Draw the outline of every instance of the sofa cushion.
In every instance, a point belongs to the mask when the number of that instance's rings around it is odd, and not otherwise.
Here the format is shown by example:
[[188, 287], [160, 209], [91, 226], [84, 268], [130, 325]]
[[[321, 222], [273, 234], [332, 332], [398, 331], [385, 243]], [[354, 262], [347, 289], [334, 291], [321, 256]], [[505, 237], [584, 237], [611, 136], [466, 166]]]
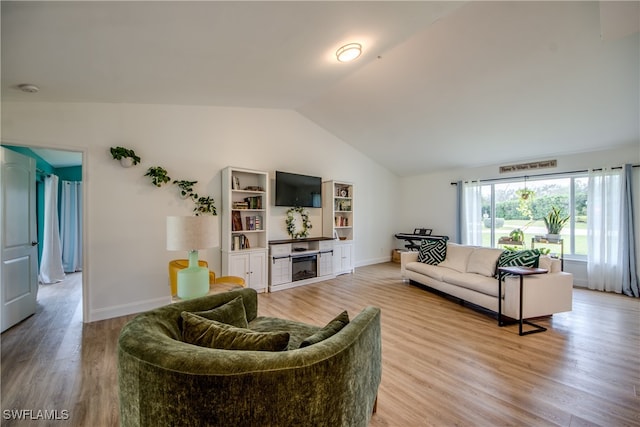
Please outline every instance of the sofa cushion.
[[470, 246], [461, 245], [453, 243], [447, 243], [446, 259], [438, 266], [450, 268], [457, 271], [462, 273], [466, 272], [466, 269], [469, 257], [474, 249], [474, 247]]
[[246, 329], [233, 326], [204, 318], [195, 314], [183, 311], [181, 314], [183, 321], [183, 332], [182, 337], [184, 342], [203, 347], [207, 347], [215, 349], [234, 350], [271, 351], [281, 351], [286, 350], [289, 339], [289, 334], [285, 332], [256, 332]]
[[411, 262], [406, 265], [406, 270], [413, 271], [417, 273], [425, 275], [439, 281], [443, 281], [443, 272], [449, 270], [440, 266], [435, 266], [418, 262]]
[[193, 312], [193, 314], [203, 317], [207, 319], [241, 328], [247, 328], [248, 326], [247, 318], [242, 296], [238, 296], [232, 300], [222, 305], [206, 311]]
[[534, 250], [523, 250], [519, 251], [504, 251], [500, 256], [498, 260], [498, 267], [516, 266], [533, 267], [538, 267], [540, 254]]
[[550, 273], [556, 273], [562, 271], [561, 266], [561, 262], [558, 258], [554, 258], [548, 255], [541, 255], [539, 258], [539, 262], [538, 267], [545, 269]]
[[490, 296], [497, 297], [498, 293], [498, 284], [495, 277], [487, 277], [479, 274], [471, 273], [462, 273], [452, 270], [448, 270], [444, 275], [443, 279], [447, 283], [451, 284], [485, 294]]
[[446, 254], [447, 244], [446, 240], [442, 239], [433, 240], [429, 239], [425, 239], [421, 241], [418, 256], [418, 261], [424, 263], [432, 265], [437, 265], [445, 260]]
[[326, 326], [321, 329], [301, 342], [299, 347], [302, 348], [315, 344], [329, 338], [337, 333], [349, 323], [349, 319], [347, 311], [343, 311], [326, 325]]
[[466, 272], [480, 274], [484, 276], [491, 277], [495, 276], [497, 263], [498, 259], [503, 251], [502, 249], [482, 248], [474, 248], [469, 258], [467, 265]]
[[542, 256], [542, 254], [539, 258], [539, 262], [538, 267], [546, 270], [551, 273], [552, 258], [548, 256]]

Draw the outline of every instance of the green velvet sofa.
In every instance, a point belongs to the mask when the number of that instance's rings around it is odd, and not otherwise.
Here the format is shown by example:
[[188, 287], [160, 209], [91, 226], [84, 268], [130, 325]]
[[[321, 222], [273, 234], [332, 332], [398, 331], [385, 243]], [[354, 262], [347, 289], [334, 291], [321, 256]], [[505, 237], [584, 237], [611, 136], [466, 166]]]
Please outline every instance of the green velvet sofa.
[[[304, 338], [318, 331], [321, 327], [283, 319], [257, 316], [258, 297], [254, 290], [245, 288], [191, 300], [183, 301], [140, 314], [123, 327], [118, 341], [118, 371], [121, 426], [225, 426], [229, 427], [308, 426], [367, 426], [374, 412], [381, 375], [381, 353], [380, 310], [375, 307], [367, 307], [338, 332], [324, 341], [302, 348], [296, 347]], [[289, 350], [279, 352], [223, 350], [195, 346], [181, 341], [181, 313], [207, 310], [229, 302], [238, 296], [242, 296], [250, 329], [257, 331], [290, 331]]]

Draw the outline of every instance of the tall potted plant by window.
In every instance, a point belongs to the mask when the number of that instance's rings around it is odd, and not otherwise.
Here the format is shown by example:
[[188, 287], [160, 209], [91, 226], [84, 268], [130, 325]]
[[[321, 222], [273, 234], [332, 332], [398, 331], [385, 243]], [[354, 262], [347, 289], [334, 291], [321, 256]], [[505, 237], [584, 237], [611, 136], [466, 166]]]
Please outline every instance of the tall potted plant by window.
[[552, 206], [550, 211], [544, 219], [545, 224], [547, 228], [547, 239], [551, 241], [554, 240], [559, 240], [561, 231], [565, 224], [569, 221], [570, 215], [563, 217], [559, 208]]

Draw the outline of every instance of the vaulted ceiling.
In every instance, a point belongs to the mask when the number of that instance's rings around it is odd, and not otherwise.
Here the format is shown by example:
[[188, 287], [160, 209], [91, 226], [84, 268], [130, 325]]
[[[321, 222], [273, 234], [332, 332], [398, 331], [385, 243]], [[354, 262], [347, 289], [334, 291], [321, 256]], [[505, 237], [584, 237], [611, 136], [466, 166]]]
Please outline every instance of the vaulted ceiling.
[[[104, 102], [147, 103], [294, 109], [400, 176], [521, 160], [541, 160], [557, 155], [596, 150], [640, 142], [640, 35], [640, 2], [393, 2], [269, 2], [179, 2], [2, 2], [2, 101]], [[350, 41], [363, 44], [363, 55], [353, 63], [336, 62], [335, 49]], [[37, 94], [22, 93], [16, 86], [28, 82], [41, 87]]]

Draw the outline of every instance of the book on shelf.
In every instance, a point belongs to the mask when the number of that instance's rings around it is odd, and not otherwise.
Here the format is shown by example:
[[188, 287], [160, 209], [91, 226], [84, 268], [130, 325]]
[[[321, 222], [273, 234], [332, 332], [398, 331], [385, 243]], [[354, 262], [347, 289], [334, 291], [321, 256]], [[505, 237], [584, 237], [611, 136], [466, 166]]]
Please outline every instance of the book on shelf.
[[262, 209], [262, 197], [260, 196], [255, 196], [251, 197], [247, 197], [243, 200], [247, 203], [249, 209]]
[[255, 230], [255, 217], [253, 216], [247, 216], [246, 218], [245, 216], [246, 230]]
[[233, 211], [232, 214], [232, 231], [241, 231], [243, 230], [242, 223], [241, 213], [237, 211]]
[[233, 237], [231, 250], [234, 251], [246, 249], [250, 249], [250, 245], [249, 240], [244, 234], [234, 234]]
[[239, 210], [245, 209], [249, 209], [249, 204], [245, 201], [243, 202], [233, 202], [232, 208], [235, 209], [241, 209]]
[[262, 230], [262, 217], [257, 215], [253, 216], [249, 216], [245, 217], [245, 230], [255, 231], [258, 230]]
[[347, 217], [340, 216], [336, 216], [335, 219], [335, 226], [340, 227], [345, 227], [349, 225], [348, 222], [349, 222]]

